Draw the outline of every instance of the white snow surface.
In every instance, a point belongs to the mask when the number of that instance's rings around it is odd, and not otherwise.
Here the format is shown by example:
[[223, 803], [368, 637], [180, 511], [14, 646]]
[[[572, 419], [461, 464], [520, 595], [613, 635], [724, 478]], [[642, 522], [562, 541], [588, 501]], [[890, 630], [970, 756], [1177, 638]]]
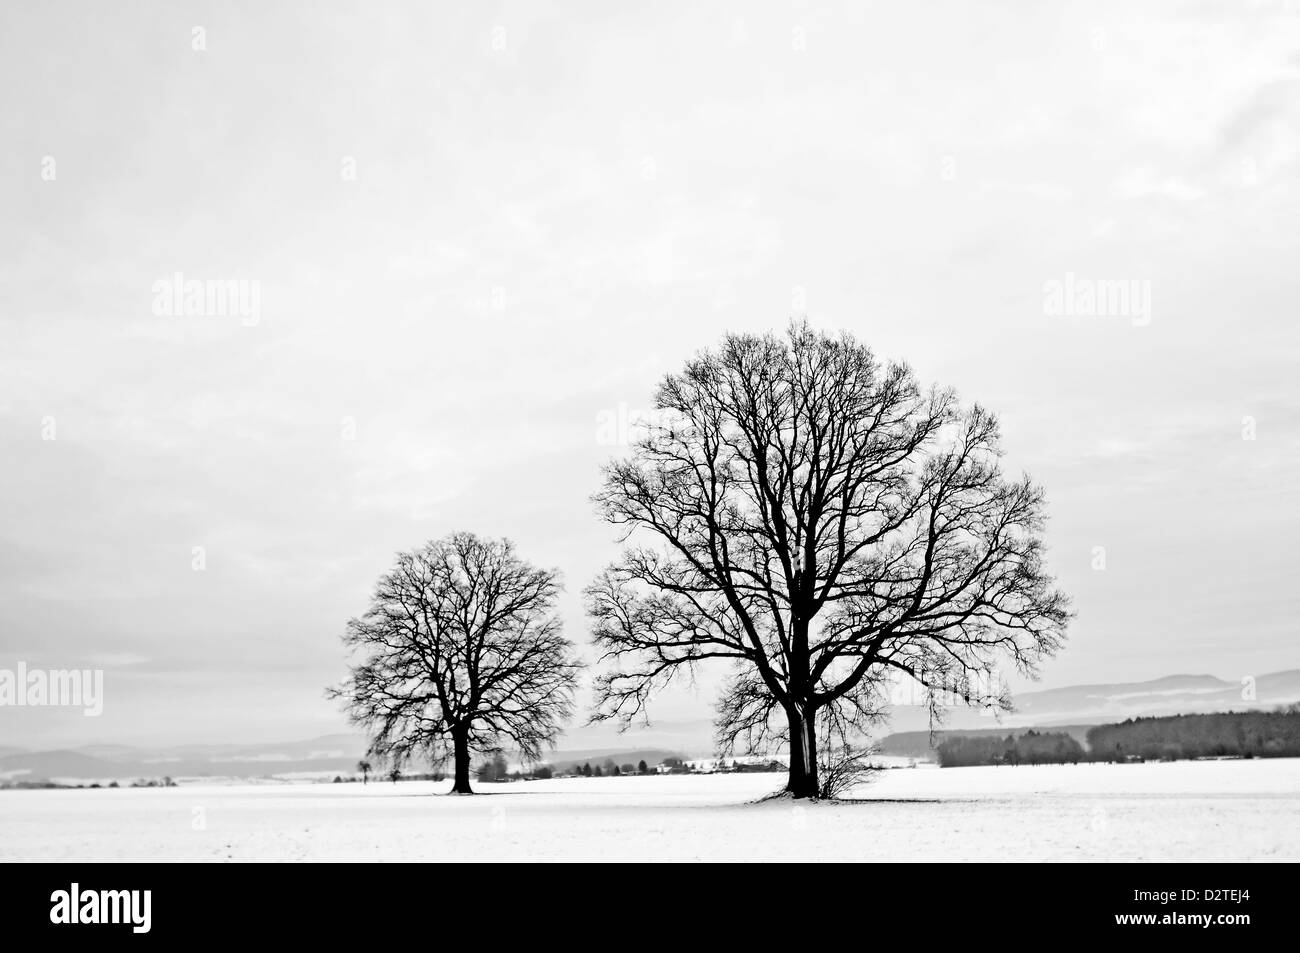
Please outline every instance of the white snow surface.
[[851, 793], [856, 803], [757, 801], [782, 786], [784, 777], [776, 774], [630, 777], [476, 784], [477, 796], [448, 796], [449, 782], [228, 784], [192, 783], [169, 789], [0, 791], [0, 861], [934, 861], [1300, 861], [1300, 758], [1109, 765], [893, 769]]

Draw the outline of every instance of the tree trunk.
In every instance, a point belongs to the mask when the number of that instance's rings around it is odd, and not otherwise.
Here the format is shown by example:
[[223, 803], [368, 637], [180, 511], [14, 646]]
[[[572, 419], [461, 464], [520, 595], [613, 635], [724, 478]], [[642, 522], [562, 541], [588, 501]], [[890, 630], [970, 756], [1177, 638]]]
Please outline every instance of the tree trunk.
[[472, 794], [469, 780], [470, 770], [470, 757], [467, 728], [457, 727], [452, 730], [454, 757], [454, 783], [451, 793], [462, 794]]
[[787, 712], [789, 725], [790, 747], [790, 758], [788, 782], [785, 790], [795, 798], [817, 798], [820, 794], [817, 764], [817, 753], [815, 731], [815, 712], [792, 706]]
[[[815, 708], [804, 703], [802, 690], [810, 685], [808, 641], [809, 617], [805, 612], [792, 610], [790, 676], [792, 692], [785, 706], [789, 724], [790, 754], [789, 776], [786, 791], [794, 798], [817, 798], [820, 792], [818, 779], [815, 731]], [[795, 573], [793, 597], [801, 603], [806, 596], [804, 580], [813, 576], [800, 570]]]

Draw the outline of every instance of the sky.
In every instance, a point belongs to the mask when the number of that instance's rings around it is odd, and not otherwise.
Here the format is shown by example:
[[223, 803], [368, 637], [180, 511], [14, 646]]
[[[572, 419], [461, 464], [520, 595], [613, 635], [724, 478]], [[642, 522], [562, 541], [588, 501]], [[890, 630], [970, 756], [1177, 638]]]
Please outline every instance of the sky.
[[[1206, 673], [1229, 679], [1297, 667], [1300, 363], [1300, 10], [1288, 3], [659, 3], [637, 11], [600, 3], [62, 3], [5, 3], [0, 16], [0, 667], [104, 670], [104, 714], [92, 720], [71, 709], [0, 708], [0, 747], [277, 740], [338, 731], [345, 723], [323, 690], [346, 674], [340, 635], [396, 552], [458, 529], [513, 538], [525, 559], [563, 570], [566, 633], [587, 645], [580, 590], [619, 549], [589, 501], [630, 417], [649, 409], [656, 382], [727, 332], [781, 330], [793, 316], [842, 330], [1001, 416], [1009, 470], [1027, 470], [1049, 495], [1049, 565], [1078, 611], [1067, 647], [1043, 667], [1040, 687]], [[242, 282], [258, 306], [195, 315], [158, 299], [178, 272], [184, 280]], [[714, 692], [707, 681], [666, 695], [652, 715], [707, 719]], [[1051, 294], [1122, 281], [1130, 299], [1061, 310]]]

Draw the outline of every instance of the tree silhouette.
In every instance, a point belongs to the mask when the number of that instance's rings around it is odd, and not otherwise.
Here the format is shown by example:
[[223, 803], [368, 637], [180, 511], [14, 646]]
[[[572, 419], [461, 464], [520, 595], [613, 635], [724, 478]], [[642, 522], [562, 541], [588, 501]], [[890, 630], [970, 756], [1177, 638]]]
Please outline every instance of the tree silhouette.
[[363, 785], [368, 784], [368, 776], [373, 767], [370, 762], [366, 760], [362, 760], [358, 762], [357, 768], [363, 775]]
[[485, 540], [468, 533], [457, 533], [398, 556], [395, 568], [380, 578], [366, 614], [349, 622], [344, 641], [357, 659], [347, 680], [329, 694], [343, 700], [351, 721], [373, 733], [370, 752], [400, 762], [417, 754], [440, 760], [450, 752], [455, 762], [453, 793], [470, 794], [470, 750], [499, 750], [509, 741], [527, 759], [538, 759], [571, 715], [579, 665], [553, 608], [561, 586], [558, 573], [523, 563], [508, 540]]
[[728, 335], [718, 350], [700, 354], [658, 387], [655, 416], [626, 457], [609, 463], [596, 502], [602, 517], [622, 529], [630, 546], [587, 588], [587, 605], [606, 672], [597, 679], [597, 720], [643, 718], [650, 694], [684, 668], [719, 659], [734, 663], [734, 674], [720, 701], [717, 728], [722, 750], [789, 745], [788, 791], [795, 797], [818, 797], [818, 734], [850, 744], [879, 716], [885, 677], [901, 671], [933, 691], [958, 691], [972, 703], [1006, 706], [1006, 692], [971, 686], [992, 676], [1001, 657], [1027, 674], [1063, 640], [1070, 609], [1042, 566], [1043, 493], [1026, 478], [1003, 478], [996, 418], [979, 406], [963, 409], [949, 390], [921, 389], [907, 365], [880, 365], [869, 349], [845, 333], [834, 337], [797, 322], [784, 336]]

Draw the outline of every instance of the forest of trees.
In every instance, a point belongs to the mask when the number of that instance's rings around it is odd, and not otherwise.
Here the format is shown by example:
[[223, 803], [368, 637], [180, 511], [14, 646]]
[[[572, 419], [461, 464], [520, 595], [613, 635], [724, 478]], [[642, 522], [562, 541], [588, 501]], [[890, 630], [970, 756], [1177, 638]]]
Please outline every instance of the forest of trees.
[[1088, 758], [1080, 743], [1068, 734], [1047, 732], [1039, 733], [1031, 730], [1019, 736], [987, 737], [955, 736], [942, 742], [937, 749], [940, 767], [956, 767], [960, 766], [1077, 763]]
[[940, 767], [1066, 763], [1085, 761], [1116, 762], [1231, 757], [1300, 757], [1300, 705], [1280, 711], [1221, 713], [1138, 718], [1092, 728], [1087, 732], [1088, 750], [1068, 734], [1029, 731], [1017, 737], [955, 736], [946, 739], [936, 747]]
[[1177, 760], [1210, 757], [1300, 757], [1300, 706], [1292, 706], [1286, 710], [1271, 712], [1258, 711], [1186, 715], [1131, 719], [1119, 724], [1097, 726], [1087, 733], [1092, 760], [1116, 761], [1133, 760]]

